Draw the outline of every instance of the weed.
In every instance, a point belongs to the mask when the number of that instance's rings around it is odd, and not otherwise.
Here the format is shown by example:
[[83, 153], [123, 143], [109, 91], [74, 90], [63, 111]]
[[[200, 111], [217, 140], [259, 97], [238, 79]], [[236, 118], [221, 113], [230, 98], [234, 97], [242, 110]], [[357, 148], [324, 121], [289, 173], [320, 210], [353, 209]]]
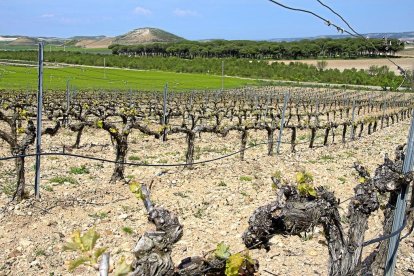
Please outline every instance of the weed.
[[251, 181], [254, 179], [250, 176], [240, 176], [239, 180], [244, 181]]
[[41, 187], [46, 191], [51, 192], [53, 191], [53, 188], [52, 187], [48, 185], [45, 185]]
[[196, 146], [194, 151], [195, 155], [194, 153], [194, 158], [195, 160], [200, 159], [202, 151], [200, 146]]
[[223, 181], [220, 181], [218, 184], [218, 186], [225, 187], [228, 185]]
[[185, 198], [189, 197], [185, 194], [181, 192], [174, 192], [173, 194], [176, 196], [178, 196], [182, 198]]
[[244, 191], [240, 191], [240, 194], [244, 196], [248, 196], [248, 194]]
[[334, 157], [330, 155], [322, 155], [319, 159], [322, 161], [328, 162], [334, 160]]
[[77, 180], [71, 177], [67, 176], [55, 176], [49, 180], [49, 183], [55, 183], [61, 185], [67, 182], [71, 184], [78, 184]]
[[344, 177], [338, 177], [337, 179], [342, 183], [340, 184], [344, 184], [346, 182], [346, 178]]
[[195, 212], [194, 217], [198, 218], [202, 218], [203, 214], [204, 216], [204, 210], [202, 208], [198, 208], [200, 209], [197, 209], [196, 214]]
[[258, 140], [254, 139], [250, 141], [249, 140], [248, 146], [251, 147], [256, 146], [257, 145], [257, 141]]
[[12, 196], [15, 192], [17, 187], [16, 183], [12, 182], [8, 182], [4, 184], [3, 185], [1, 188], [1, 192], [9, 196]]
[[11, 177], [14, 177], [15, 173], [16, 172], [12, 169], [8, 170], [7, 170], [3, 172], [3, 175]]
[[346, 158], [350, 158], [355, 156], [355, 153], [350, 151], [345, 151], [344, 153]]
[[70, 173], [73, 174], [79, 175], [82, 174], [89, 174], [89, 169], [84, 165], [83, 165], [79, 167], [71, 167], [70, 169]]
[[34, 252], [36, 257], [41, 256], [46, 256], [46, 253], [44, 249], [39, 248], [34, 251], [36, 252]]
[[164, 159], [160, 159], [157, 163], [161, 164], [165, 164], [168, 163], [168, 160]]
[[126, 227], [122, 227], [122, 231], [126, 233], [127, 234], [133, 234], [133, 232], [132, 228], [128, 227], [124, 226]]
[[88, 214], [88, 216], [93, 218], [96, 219], [104, 219], [108, 217], [108, 213], [106, 212], [99, 212], [92, 214]]
[[311, 233], [306, 233], [306, 231], [302, 237], [301, 235], [302, 241], [308, 241], [313, 239], [313, 234]]
[[140, 157], [135, 155], [131, 155], [131, 157], [130, 155], [128, 159], [131, 161], [138, 161], [142, 159]]
[[280, 180], [282, 179], [282, 174], [280, 170], [276, 171], [275, 171], [272, 176], [277, 179]]
[[210, 146], [207, 146], [203, 148], [202, 151], [207, 152], [217, 152], [217, 150], [215, 148]]

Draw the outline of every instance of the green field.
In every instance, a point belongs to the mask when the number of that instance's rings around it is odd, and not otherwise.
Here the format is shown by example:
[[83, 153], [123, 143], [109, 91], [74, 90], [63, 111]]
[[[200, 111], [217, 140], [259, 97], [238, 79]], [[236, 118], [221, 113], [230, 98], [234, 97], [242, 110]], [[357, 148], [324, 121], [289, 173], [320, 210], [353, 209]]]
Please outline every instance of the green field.
[[[107, 48], [88, 48], [76, 47], [72, 45], [64, 46], [57, 45], [51, 44], [48, 44], [44, 45], [44, 52], [57, 51], [78, 52], [82, 53], [101, 54], [108, 54], [108, 55], [112, 54], [112, 50], [111, 50]], [[28, 50], [37, 51], [38, 49], [38, 45], [8, 45], [9, 42], [0, 41], [0, 51], [30, 51]]]
[[[183, 91], [209, 89], [221, 89], [221, 76], [202, 74], [177, 73], [156, 71], [144, 71], [121, 69], [108, 68], [72, 67], [61, 67], [59, 68], [44, 68], [44, 76], [43, 81], [45, 90], [51, 89], [56, 90], [61, 90], [65, 89], [67, 80], [70, 80], [70, 84], [78, 89], [85, 90], [89, 89], [120, 90], [147, 90], [151, 91], [162, 90], [167, 82], [170, 89], [176, 91]], [[12, 66], [0, 65], [0, 89], [27, 90], [25, 89], [37, 90], [37, 67]], [[224, 82], [224, 88], [234, 88], [254, 85], [258, 85], [260, 81], [242, 79], [231, 77], [225, 77]]]

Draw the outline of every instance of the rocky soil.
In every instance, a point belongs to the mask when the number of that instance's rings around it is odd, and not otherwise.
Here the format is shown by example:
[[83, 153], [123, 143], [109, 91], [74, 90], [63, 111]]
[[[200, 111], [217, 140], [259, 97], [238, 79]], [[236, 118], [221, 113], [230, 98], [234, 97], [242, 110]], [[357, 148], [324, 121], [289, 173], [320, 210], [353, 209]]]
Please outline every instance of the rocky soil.
[[[270, 177], [275, 171], [281, 171], [283, 177], [293, 182], [297, 171], [304, 169], [314, 176], [315, 185], [324, 185], [333, 190], [338, 198], [345, 200], [353, 195], [353, 188], [358, 182], [356, 174], [351, 167], [355, 161], [360, 161], [372, 172], [388, 152], [392, 155], [396, 146], [406, 142], [409, 122], [405, 121], [379, 131], [354, 142], [340, 143], [308, 150], [307, 145], [299, 145], [297, 153], [290, 153], [289, 145], [281, 145], [281, 155], [268, 157], [265, 144], [246, 151], [245, 161], [240, 161], [237, 155], [214, 162], [194, 166], [193, 170], [180, 167], [127, 167], [126, 174], [129, 179], [148, 184], [152, 182], [152, 196], [155, 202], [175, 212], [184, 226], [184, 236], [175, 246], [173, 256], [175, 263], [188, 256], [200, 255], [214, 249], [222, 241], [229, 245], [233, 253], [244, 249], [241, 236], [254, 209], [274, 199], [275, 194]], [[0, 234], [0, 275], [72, 275], [68, 272], [66, 263], [75, 257], [75, 253], [62, 251], [62, 247], [76, 228], [84, 232], [93, 226], [101, 235], [97, 246], [107, 246], [111, 254], [111, 263], [117, 262], [124, 255], [130, 263], [133, 258], [131, 251], [140, 235], [152, 227], [147, 221], [144, 205], [135, 198], [125, 183], [109, 184], [113, 164], [61, 156], [42, 157], [41, 200], [36, 200], [32, 197], [17, 204], [9, 201], [14, 177], [13, 161], [1, 161]], [[260, 275], [327, 275], [328, 252], [321, 228], [316, 228], [312, 236], [302, 237], [274, 236], [270, 251], [252, 250], [250, 255], [260, 261]], [[185, 151], [184, 137], [179, 135], [170, 136], [166, 144], [137, 132], [131, 133], [128, 158], [132, 162], [144, 162], [155, 164], [183, 162]], [[204, 160], [220, 156], [238, 149], [240, 141], [237, 132], [225, 138], [204, 134], [196, 140], [196, 159]], [[107, 133], [94, 129], [88, 129], [83, 137], [80, 149], [73, 149], [72, 153], [114, 159], [115, 153]], [[411, 275], [414, 261], [414, 236], [402, 240], [398, 256], [397, 275]], [[76, 136], [68, 130], [63, 130], [56, 136], [43, 138], [44, 152], [61, 151], [63, 145], [73, 145]], [[381, 235], [382, 215], [381, 211], [371, 217], [365, 240]], [[27, 159], [26, 174], [29, 192], [33, 195], [34, 159]], [[249, 141], [250, 145], [267, 140], [264, 133], [252, 131]], [[74, 275], [97, 275], [93, 268], [82, 266], [74, 271]], [[8, 145], [0, 141], [0, 156], [9, 156]], [[343, 203], [341, 212], [346, 222], [347, 203]], [[365, 257], [375, 246], [370, 246], [364, 250]]]

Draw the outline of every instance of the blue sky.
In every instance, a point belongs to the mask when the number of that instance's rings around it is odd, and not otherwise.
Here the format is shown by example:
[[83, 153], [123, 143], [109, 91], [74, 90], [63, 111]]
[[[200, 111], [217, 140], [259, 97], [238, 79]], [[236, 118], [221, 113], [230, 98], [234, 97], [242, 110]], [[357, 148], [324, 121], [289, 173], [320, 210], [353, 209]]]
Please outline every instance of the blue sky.
[[[301, 37], [331, 34], [338, 34], [335, 30], [310, 15], [286, 10], [266, 0], [158, 0], [69, 0], [0, 0], [0, 34], [5, 35], [51, 36], [66, 37], [77, 35], [99, 35], [114, 36], [122, 34], [139, 27], [157, 27], [191, 40], [212, 38], [235, 39], [259, 39]], [[414, 31], [414, 0], [322, 0], [344, 16], [356, 30], [362, 33], [375, 32], [391, 32]], [[343, 23], [315, 0], [280, 0], [281, 3], [295, 7], [309, 9], [345, 27]]]

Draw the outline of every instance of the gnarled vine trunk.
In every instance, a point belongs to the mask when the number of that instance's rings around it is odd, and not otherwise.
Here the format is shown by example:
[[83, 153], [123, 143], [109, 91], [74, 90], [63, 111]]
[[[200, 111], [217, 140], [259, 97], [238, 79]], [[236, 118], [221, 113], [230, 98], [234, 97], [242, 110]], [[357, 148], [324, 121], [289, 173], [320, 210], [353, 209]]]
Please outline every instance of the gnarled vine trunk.
[[126, 160], [126, 156], [128, 148], [128, 135], [122, 135], [122, 137], [115, 138], [116, 144], [116, 153], [115, 166], [113, 174], [112, 174], [110, 182], [114, 183], [117, 181], [122, 180], [125, 178], [124, 173], [125, 169], [125, 165], [124, 164]]
[[[352, 275], [357, 275], [371, 272], [374, 267], [375, 255], [378, 259], [378, 263], [383, 264], [387, 246], [384, 244], [379, 246], [379, 251], [374, 252], [365, 262], [361, 264], [361, 254], [364, 244], [364, 235], [368, 225], [368, 219], [371, 214], [378, 209], [380, 204], [376, 193], [391, 193], [390, 203], [395, 204], [395, 195], [398, 190], [412, 182], [412, 174], [403, 175], [401, 172], [403, 159], [400, 146], [395, 161], [392, 161], [386, 156], [383, 164], [376, 169], [375, 174], [372, 178], [362, 165], [355, 164], [355, 168], [364, 182], [354, 187], [355, 194], [348, 207], [349, 230], [345, 234], [338, 210], [338, 201], [333, 194], [322, 187], [316, 188], [317, 196], [302, 194], [292, 185], [281, 185], [280, 179], [272, 178], [275, 185], [279, 188], [275, 201], [257, 209], [249, 219], [249, 226], [243, 235], [243, 241], [247, 247], [269, 248], [269, 239], [277, 233], [293, 235], [308, 231], [318, 224], [322, 224], [329, 251], [329, 275], [335, 276]], [[390, 215], [392, 211], [388, 210], [385, 215], [385, 234], [389, 231], [391, 224]]]

